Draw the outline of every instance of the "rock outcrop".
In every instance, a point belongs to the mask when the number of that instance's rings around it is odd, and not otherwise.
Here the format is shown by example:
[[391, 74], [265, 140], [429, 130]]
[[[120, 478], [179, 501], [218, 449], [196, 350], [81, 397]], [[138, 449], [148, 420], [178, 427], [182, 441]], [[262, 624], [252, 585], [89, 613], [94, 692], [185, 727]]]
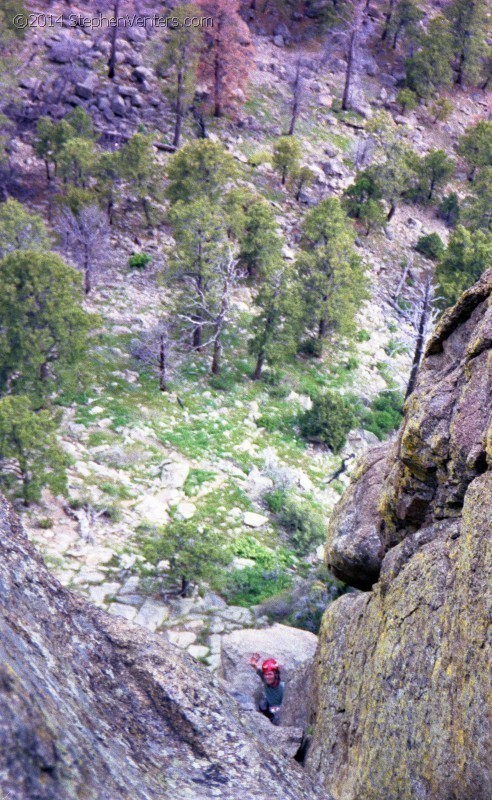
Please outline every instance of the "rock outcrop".
[[[401, 433], [384, 466], [378, 456], [361, 470], [360, 484], [352, 487], [331, 528], [327, 558], [348, 581], [365, 587], [380, 573], [372, 592], [348, 594], [331, 605], [324, 616], [316, 659], [314, 699], [314, 734], [306, 766], [338, 800], [488, 800], [492, 797], [491, 650], [492, 587], [492, 275], [490, 270], [442, 319], [428, 345], [415, 390], [407, 402]], [[366, 569], [379, 555], [380, 565]]]
[[251, 796], [262, 800], [313, 799], [318, 796], [308, 777], [294, 761], [270, 750], [242, 719], [239, 708], [204, 667], [162, 638], [94, 607], [63, 588], [47, 570], [29, 542], [7, 503], [0, 499], [0, 797], [15, 800], [204, 800], [215, 798], [238, 800]]

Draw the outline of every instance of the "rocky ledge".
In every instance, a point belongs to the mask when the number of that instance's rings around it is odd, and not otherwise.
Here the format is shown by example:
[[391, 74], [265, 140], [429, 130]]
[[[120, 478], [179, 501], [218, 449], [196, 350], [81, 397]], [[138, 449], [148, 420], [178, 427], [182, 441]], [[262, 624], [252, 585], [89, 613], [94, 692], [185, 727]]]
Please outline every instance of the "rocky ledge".
[[328, 562], [350, 583], [373, 591], [346, 595], [331, 605], [324, 616], [317, 653], [314, 695], [314, 735], [306, 766], [338, 800], [490, 800], [492, 794], [491, 670], [492, 561], [492, 274], [490, 270], [442, 319], [428, 345], [415, 390], [407, 402], [401, 432], [395, 445], [368, 456], [331, 523], [328, 540]]
[[0, 796], [11, 800], [151, 800], [207, 800], [212, 797], [239, 800], [252, 795], [259, 800], [314, 800], [318, 795], [300, 766], [278, 750], [272, 752], [255, 732], [251, 713], [242, 719], [240, 709], [209, 671], [187, 654], [152, 633], [94, 607], [62, 586], [47, 570], [23, 532], [9, 505], [0, 499], [0, 778]]

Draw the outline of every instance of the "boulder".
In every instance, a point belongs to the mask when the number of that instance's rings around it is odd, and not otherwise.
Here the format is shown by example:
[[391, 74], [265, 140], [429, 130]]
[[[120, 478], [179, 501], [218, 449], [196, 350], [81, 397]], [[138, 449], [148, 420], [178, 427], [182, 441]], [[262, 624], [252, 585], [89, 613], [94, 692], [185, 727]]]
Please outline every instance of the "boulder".
[[137, 66], [133, 71], [132, 75], [139, 83], [143, 84], [147, 82], [153, 78], [153, 74], [151, 70], [143, 66]]
[[388, 469], [387, 457], [392, 445], [385, 444], [371, 450], [362, 459], [354, 475], [352, 484], [337, 505], [329, 521], [326, 548], [326, 559], [327, 565], [337, 578], [357, 588], [367, 590], [378, 580], [384, 553], [382, 529], [383, 521], [378, 511], [384, 478]]
[[111, 101], [111, 109], [114, 114], [118, 116], [124, 116], [126, 111], [126, 105], [124, 99], [120, 95], [116, 95]]
[[265, 516], [254, 512], [245, 512], [243, 519], [245, 525], [252, 528], [257, 528], [261, 527], [267, 523], [269, 519]]

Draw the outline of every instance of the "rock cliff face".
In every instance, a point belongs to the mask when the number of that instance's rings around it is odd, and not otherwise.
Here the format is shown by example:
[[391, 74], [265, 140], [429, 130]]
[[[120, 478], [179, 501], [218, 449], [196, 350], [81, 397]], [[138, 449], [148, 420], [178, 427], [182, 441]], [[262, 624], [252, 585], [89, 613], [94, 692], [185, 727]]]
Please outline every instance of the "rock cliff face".
[[491, 654], [492, 584], [492, 276], [491, 270], [445, 315], [429, 343], [415, 390], [408, 400], [399, 439], [382, 463], [381, 450], [361, 468], [359, 485], [353, 486], [333, 521], [329, 535], [328, 560], [347, 581], [366, 588], [380, 576], [371, 593], [346, 595], [331, 605], [324, 617], [316, 659], [315, 732], [306, 765], [339, 800], [489, 800], [492, 796]]
[[9, 506], [0, 499], [0, 795], [3, 800], [190, 800], [261, 798], [279, 800], [318, 797], [308, 777], [294, 761], [268, 749], [255, 734], [252, 715], [242, 722], [238, 707], [205, 668], [158, 636], [100, 611], [61, 587], [46, 569], [27, 540]]

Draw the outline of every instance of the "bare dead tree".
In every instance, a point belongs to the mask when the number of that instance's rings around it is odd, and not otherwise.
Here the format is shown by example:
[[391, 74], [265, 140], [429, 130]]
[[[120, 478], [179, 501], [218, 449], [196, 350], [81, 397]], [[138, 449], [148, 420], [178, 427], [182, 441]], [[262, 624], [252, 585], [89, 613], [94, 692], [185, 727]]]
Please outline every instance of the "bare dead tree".
[[179, 318], [196, 329], [197, 326], [210, 332], [208, 340], [201, 344], [202, 349], [208, 347], [212, 348], [211, 374], [216, 375], [221, 373], [223, 344], [223, 334], [232, 317], [231, 311], [233, 294], [241, 280], [245, 278], [247, 273], [238, 269], [238, 260], [234, 251], [229, 246], [228, 250], [216, 265], [213, 274], [208, 282], [207, 290], [193, 286], [193, 295], [189, 297], [188, 311], [178, 314]]
[[361, 0], [354, 0], [349, 5], [349, 13], [350, 15], [348, 27], [348, 41], [347, 64], [342, 102], [342, 109], [347, 110], [350, 108], [352, 83], [354, 69], [356, 62], [359, 36], [362, 25], [363, 15], [365, 9], [364, 4]]
[[413, 347], [413, 354], [411, 370], [405, 394], [405, 401], [414, 390], [418, 371], [424, 351], [426, 343], [433, 328], [439, 313], [435, 306], [436, 300], [432, 269], [426, 269], [422, 278], [411, 287], [405, 286], [405, 293], [403, 297], [403, 284], [408, 274], [408, 265], [405, 269], [403, 281], [400, 281], [397, 294], [385, 298], [389, 304], [408, 324], [410, 331], [410, 342]]
[[57, 223], [57, 230], [64, 238], [66, 247], [72, 249], [75, 260], [84, 273], [84, 286], [86, 296], [90, 293], [93, 283], [93, 275], [95, 268], [101, 264], [102, 260], [108, 256], [109, 228], [106, 215], [96, 203], [88, 206], [83, 206], [76, 215], [68, 207], [62, 210]]
[[176, 352], [173, 326], [169, 320], [161, 320], [151, 329], [145, 332], [142, 337], [130, 343], [130, 349], [133, 356], [148, 366], [157, 375], [159, 382], [159, 387], [162, 392], [169, 392], [169, 380], [176, 362]]
[[301, 108], [304, 86], [304, 78], [302, 72], [302, 60], [300, 56], [297, 59], [294, 74], [291, 83], [292, 98], [291, 99], [291, 115], [288, 133], [290, 136], [294, 135], [295, 129]]
[[118, 20], [121, 0], [114, 0], [113, 11], [113, 16], [116, 21], [111, 30], [111, 48], [108, 63], [108, 76], [110, 79], [114, 79], [115, 73], [116, 62], [117, 42], [119, 29]]

